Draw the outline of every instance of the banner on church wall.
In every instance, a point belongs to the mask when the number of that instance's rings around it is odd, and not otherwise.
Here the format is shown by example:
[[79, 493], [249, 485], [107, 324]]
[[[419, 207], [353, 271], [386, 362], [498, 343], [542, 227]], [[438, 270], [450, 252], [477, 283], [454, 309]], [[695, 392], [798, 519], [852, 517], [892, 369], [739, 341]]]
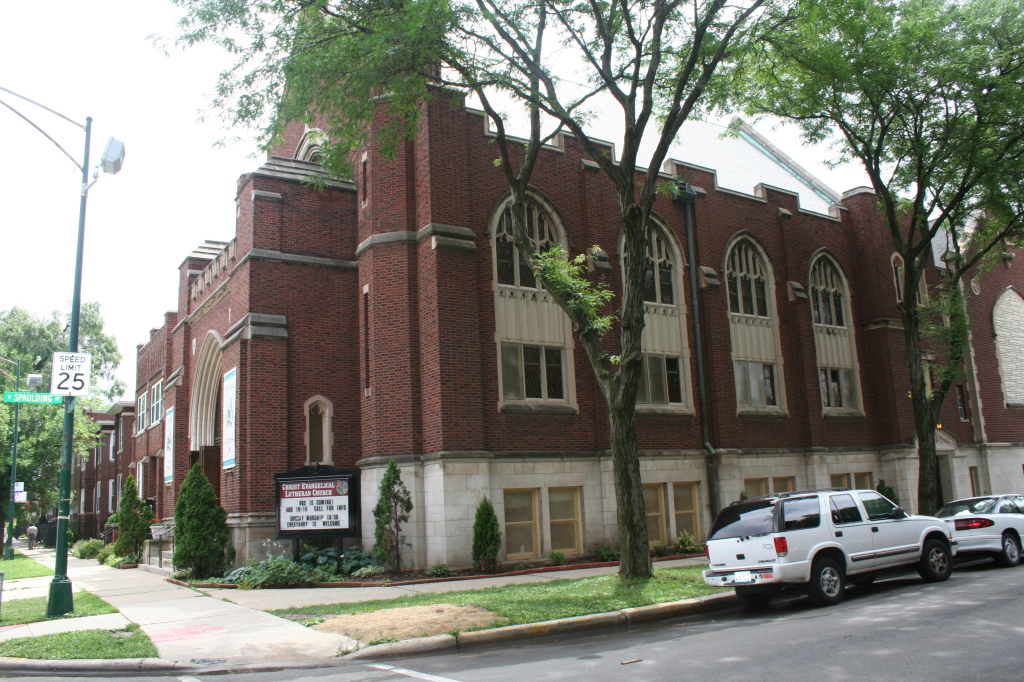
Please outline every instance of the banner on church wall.
[[164, 478], [165, 484], [173, 483], [174, 475], [174, 454], [173, 450], [174, 440], [174, 420], [175, 408], [172, 407], [166, 410], [164, 420]]
[[359, 471], [325, 466], [306, 466], [288, 473], [275, 475], [277, 510], [277, 538], [328, 537], [361, 537], [360, 525]]
[[224, 469], [233, 468], [236, 464], [236, 413], [237, 391], [237, 368], [233, 368], [224, 374], [222, 395], [223, 399], [222, 458], [222, 465]]

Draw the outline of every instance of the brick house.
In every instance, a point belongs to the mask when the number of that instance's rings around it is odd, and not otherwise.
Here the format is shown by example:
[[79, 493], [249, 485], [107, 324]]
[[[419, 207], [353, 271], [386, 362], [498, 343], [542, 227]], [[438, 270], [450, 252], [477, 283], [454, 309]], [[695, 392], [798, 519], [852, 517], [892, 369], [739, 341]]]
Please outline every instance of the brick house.
[[[199, 461], [227, 509], [238, 560], [262, 556], [262, 541], [274, 537], [274, 474], [317, 462], [362, 469], [363, 544], [372, 545], [372, 509], [382, 468], [396, 459], [416, 505], [405, 531], [414, 565], [468, 565], [474, 508], [488, 494], [503, 525], [505, 562], [540, 557], [554, 550], [577, 555], [617, 541], [606, 411], [584, 353], [573, 338], [570, 323], [521, 265], [504, 216], [508, 193], [481, 113], [439, 100], [427, 106], [416, 138], [401, 145], [394, 160], [382, 157], [375, 137], [357, 158], [355, 177], [315, 192], [304, 181], [318, 174], [316, 132], [293, 126], [267, 162], [238, 180], [236, 233], [230, 242], [206, 242], [186, 257], [179, 269], [179, 305], [139, 350], [135, 455], [160, 517], [169, 517], [187, 468]], [[838, 194], [810, 176], [748, 126], [729, 139], [715, 126], [693, 121], [661, 177], [686, 179], [697, 191], [688, 222], [687, 204], [659, 196], [650, 234], [643, 381], [637, 419], [652, 544], [667, 544], [683, 529], [703, 538], [718, 507], [747, 494], [841, 485], [873, 488], [882, 479], [894, 486], [905, 507], [915, 507], [917, 459], [896, 286], [900, 273], [872, 192], [864, 187]], [[968, 294], [975, 343], [967, 377], [943, 406], [939, 466], [944, 498], [1024, 488], [1024, 342], [1024, 265], [1009, 258]], [[569, 134], [543, 150], [533, 180], [529, 220], [538, 247], [562, 243], [572, 256], [586, 252], [592, 274], [621, 294], [620, 227], [613, 188]], [[937, 256], [922, 295], [943, 281], [944, 264]], [[697, 355], [704, 359], [706, 410], [702, 407]]]

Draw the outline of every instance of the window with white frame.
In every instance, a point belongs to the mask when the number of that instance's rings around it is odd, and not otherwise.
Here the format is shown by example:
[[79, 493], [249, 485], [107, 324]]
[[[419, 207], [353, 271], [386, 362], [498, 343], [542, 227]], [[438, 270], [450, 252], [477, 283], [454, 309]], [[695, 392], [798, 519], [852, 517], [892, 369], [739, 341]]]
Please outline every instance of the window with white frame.
[[[643, 365], [636, 403], [641, 411], [670, 409], [674, 411], [688, 411], [692, 409], [692, 394], [688, 375], [690, 355], [686, 330], [686, 307], [683, 301], [682, 270], [683, 258], [677, 244], [663, 224], [651, 222], [645, 234], [644, 297], [645, 326], [642, 335]], [[625, 259], [623, 259], [623, 277], [625, 277]]]
[[144, 464], [141, 460], [136, 464], [137, 470], [137, 478], [138, 496], [143, 499], [145, 499], [144, 486]]
[[[497, 330], [499, 374], [499, 408], [504, 409], [556, 409], [560, 406], [574, 409], [575, 402], [572, 363], [573, 342], [570, 320], [547, 291], [540, 287], [526, 257], [521, 255], [514, 243], [512, 205], [507, 201], [498, 208], [492, 221], [492, 247], [494, 256], [495, 312]], [[553, 213], [533, 196], [526, 201], [524, 221], [527, 234], [537, 252], [543, 253], [558, 245], [566, 247], [564, 232]]]
[[114, 496], [115, 492], [114, 483], [114, 479], [108, 479], [107, 494], [107, 509], [108, 513], [112, 513], [115, 511], [114, 502]]
[[141, 433], [146, 431], [148, 410], [147, 411], [148, 399], [148, 394], [144, 392], [137, 398], [137, 408], [136, 433]]
[[116, 432], [117, 448], [117, 452], [123, 451], [124, 443], [124, 431], [123, 427], [125, 418], [123, 413], [117, 417], [117, 428]]
[[150, 391], [150, 410], [151, 414], [150, 425], [155, 425], [163, 418], [163, 386], [161, 380], [156, 383]]
[[84, 488], [79, 491], [80, 500], [79, 498], [79, 513], [84, 515], [86, 507], [86, 500], [87, 492]]
[[102, 482], [101, 480], [98, 480], [95, 485], [94, 506], [94, 513], [99, 513], [101, 510]]
[[[905, 284], [904, 273], [904, 260], [900, 254], [894, 253], [891, 258], [892, 271], [897, 303], [901, 303], [903, 299], [903, 293]], [[925, 299], [926, 284], [924, 274], [922, 271], [916, 295], [916, 302], [919, 306], [924, 305]]]
[[333, 403], [322, 396], [316, 396], [306, 401], [305, 405], [306, 423], [306, 431], [305, 438], [307, 449], [307, 464], [332, 464], [332, 447], [333, 439], [331, 426], [333, 411]]
[[118, 509], [123, 496], [123, 474], [119, 473], [117, 477], [117, 491], [116, 498]]
[[740, 412], [763, 409], [783, 413], [785, 406], [781, 348], [778, 332], [778, 320], [775, 305], [774, 274], [764, 253], [751, 239], [743, 237], [736, 240], [727, 251], [725, 270], [728, 292], [730, 327], [737, 405]]
[[859, 412], [860, 408], [857, 355], [846, 281], [837, 264], [828, 255], [822, 254], [813, 262], [810, 272], [809, 293], [818, 367], [818, 380], [822, 406], [825, 413]]
[[109, 441], [109, 453], [108, 455], [109, 461], [115, 461], [115, 432], [111, 431], [107, 433]]

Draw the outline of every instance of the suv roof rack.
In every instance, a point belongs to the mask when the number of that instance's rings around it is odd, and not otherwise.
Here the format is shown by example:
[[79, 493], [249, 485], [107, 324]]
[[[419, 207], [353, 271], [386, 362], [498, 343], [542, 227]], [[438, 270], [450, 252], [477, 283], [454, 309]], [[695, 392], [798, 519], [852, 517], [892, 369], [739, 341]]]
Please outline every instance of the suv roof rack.
[[734, 501], [728, 506], [731, 506], [755, 500], [772, 499], [782, 499], [795, 496], [825, 492], [846, 492], [852, 489], [845, 487], [832, 487], [830, 488], [808, 489], [804, 490], [792, 491], [776, 493], [739, 500]]

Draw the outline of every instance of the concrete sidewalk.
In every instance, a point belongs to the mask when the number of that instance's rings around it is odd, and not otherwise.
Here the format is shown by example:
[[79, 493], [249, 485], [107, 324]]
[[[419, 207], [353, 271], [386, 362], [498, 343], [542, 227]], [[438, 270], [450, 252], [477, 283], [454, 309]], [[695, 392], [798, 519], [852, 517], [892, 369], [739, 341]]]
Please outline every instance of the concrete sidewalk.
[[[130, 622], [138, 623], [155, 644], [161, 659], [179, 669], [197, 659], [224, 659], [224, 666], [290, 666], [329, 664], [342, 653], [359, 648], [358, 642], [345, 636], [318, 632], [291, 621], [267, 614], [265, 610], [300, 608], [320, 604], [339, 604], [400, 597], [415, 594], [472, 590], [513, 584], [540, 583], [616, 573], [617, 566], [400, 586], [356, 588], [311, 588], [244, 590], [221, 589], [199, 590], [171, 584], [158, 575], [139, 570], [121, 570], [98, 565], [95, 560], [68, 559], [68, 572], [75, 590], [88, 590], [120, 610], [120, 614], [50, 621], [44, 623], [0, 629], [0, 639], [86, 629], [118, 629]], [[48, 595], [49, 577], [8, 581], [3, 599]], [[23, 543], [15, 543], [23, 554], [51, 568], [56, 560], [54, 550], [28, 550]], [[658, 562], [658, 568], [703, 564], [703, 558]]]
[[[212, 598], [198, 591], [166, 582], [161, 576], [133, 569], [121, 570], [98, 565], [95, 560], [81, 560], [68, 557], [68, 574], [76, 590], [83, 589], [95, 594], [121, 611], [111, 615], [138, 624], [154, 643], [162, 659], [185, 663], [195, 659], [225, 659], [227, 664], [240, 665], [270, 662], [283, 665], [333, 659], [342, 651], [354, 649], [359, 645], [348, 637], [319, 632], [249, 607]], [[23, 545], [17, 548], [27, 556], [49, 567], [54, 567], [55, 554], [53, 550], [29, 550]], [[22, 582], [32, 593], [49, 583], [48, 577], [9, 582], [5, 588], [15, 593]], [[93, 618], [49, 621], [44, 624], [60, 631], [80, 630], [79, 623]], [[96, 628], [115, 629], [125, 625], [114, 624]]]

